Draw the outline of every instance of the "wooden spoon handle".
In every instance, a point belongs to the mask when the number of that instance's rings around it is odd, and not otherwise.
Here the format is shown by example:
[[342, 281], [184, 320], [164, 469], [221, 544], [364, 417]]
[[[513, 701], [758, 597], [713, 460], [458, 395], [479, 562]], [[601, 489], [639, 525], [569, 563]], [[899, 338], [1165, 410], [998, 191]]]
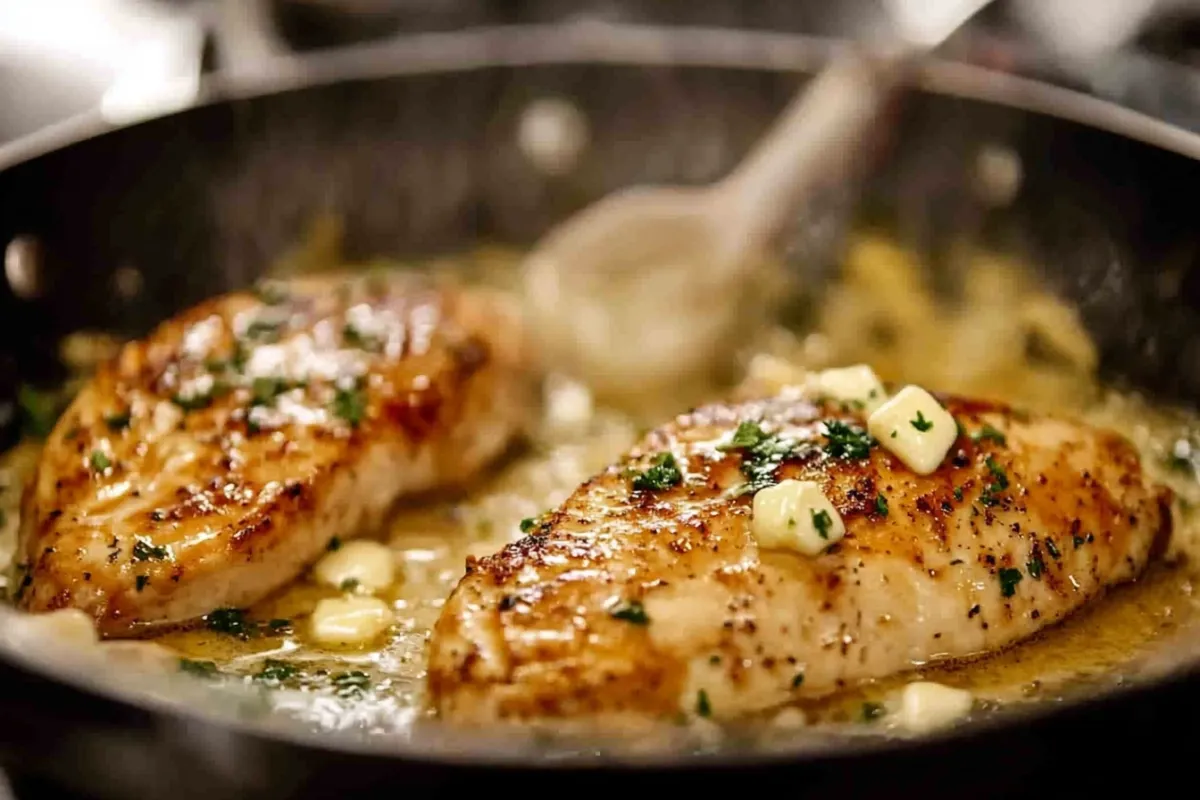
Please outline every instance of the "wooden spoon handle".
[[717, 197], [729, 226], [730, 242], [739, 252], [748, 254], [767, 248], [818, 187], [826, 183], [846, 179], [864, 156], [863, 144], [887, 103], [902, 81], [911, 61], [907, 50], [897, 55], [869, 56], [860, 51], [851, 50], [841, 54], [803, 88], [744, 162], [717, 186]]

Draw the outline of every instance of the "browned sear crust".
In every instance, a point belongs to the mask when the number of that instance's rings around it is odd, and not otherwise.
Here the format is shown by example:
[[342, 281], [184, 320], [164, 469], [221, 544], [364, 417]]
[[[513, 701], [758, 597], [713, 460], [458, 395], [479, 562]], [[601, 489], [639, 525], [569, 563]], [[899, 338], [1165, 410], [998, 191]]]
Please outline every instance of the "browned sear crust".
[[[1168, 492], [1148, 483], [1133, 445], [1112, 432], [960, 398], [941, 398], [963, 428], [940, 468], [930, 476], [917, 476], [877, 442], [864, 457], [848, 456], [830, 443], [829, 422], [865, 428], [862, 412], [791, 395], [741, 404], [704, 406], [649, 434], [624, 460], [586, 483], [527, 536], [492, 556], [473, 562], [445, 606], [433, 635], [428, 683], [432, 705], [443, 718], [459, 724], [555, 718], [669, 718], [682, 712], [731, 718], [831, 692], [927, 663], [978, 656], [1016, 643], [1092, 601], [1107, 587], [1137, 577], [1169, 531]], [[729, 445], [733, 432], [745, 421], [789, 443], [779, 468], [766, 467], [769, 481], [793, 478], [818, 482], [845, 521], [847, 536], [816, 557], [759, 549], [752, 531], [750, 493], [738, 494], [755, 455]], [[669, 451], [681, 473], [679, 484], [660, 489], [638, 489], [635, 480]]]
[[129, 343], [79, 394], [51, 434], [23, 504], [21, 562], [16, 594], [20, 606], [33, 612], [75, 606], [92, 614], [106, 635], [129, 635], [159, 625], [185, 622], [219, 607], [243, 607], [293, 579], [335, 536], [352, 537], [372, 526], [398, 496], [468, 480], [518, 436], [531, 409], [533, 377], [527, 368], [520, 326], [504, 298], [482, 291], [435, 285], [412, 274], [385, 278], [315, 278], [212, 299], [167, 321], [144, 340]]

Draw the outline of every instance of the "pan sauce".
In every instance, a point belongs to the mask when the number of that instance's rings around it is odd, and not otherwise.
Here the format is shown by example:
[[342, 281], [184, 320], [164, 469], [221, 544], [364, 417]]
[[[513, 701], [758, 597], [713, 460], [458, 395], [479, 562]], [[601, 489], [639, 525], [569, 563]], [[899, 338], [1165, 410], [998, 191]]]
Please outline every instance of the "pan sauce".
[[[1043, 635], [999, 655], [969, 664], [942, 666], [861, 687], [777, 718], [787, 723], [878, 723], [870, 728], [886, 729], [898, 690], [917, 677], [970, 690], [982, 707], [1054, 697], [1083, 684], [1123, 679], [1151, 668], [1151, 658], [1180, 641], [1200, 619], [1187, 554], [1200, 549], [1189, 509], [1200, 503], [1195, 464], [1200, 463], [1200, 425], [1189, 413], [1149, 405], [1137, 397], [1101, 388], [1095, 381], [1096, 353], [1072, 310], [1038, 288], [1017, 265], [995, 257], [973, 255], [957, 303], [944, 303], [926, 284], [919, 264], [884, 238], [863, 235], [852, 246], [840, 281], [818, 299], [816, 317], [801, 326], [814, 331], [802, 338], [777, 329], [746, 345], [745, 377], [736, 394], [768, 392], [797, 379], [805, 369], [868, 362], [885, 381], [907, 381], [946, 390], [1007, 400], [1024, 407], [1075, 415], [1124, 432], [1142, 449], [1149, 469], [1178, 493], [1177, 528], [1171, 562], [1154, 565], [1145, 577]], [[377, 645], [356, 652], [325, 650], [305, 638], [306, 621], [319, 599], [344, 595], [307, 577], [247, 614], [253, 620], [289, 619], [294, 632], [241, 637], [204, 628], [158, 636], [156, 644], [169, 649], [160, 663], [218, 681], [268, 687], [271, 706], [316, 728], [405, 732], [423, 716], [422, 689], [425, 646], [442, 603], [462, 574], [465, 556], [486, 554], [521, 536], [519, 522], [563, 501], [573, 489], [632, 444], [642, 428], [667, 418], [693, 399], [668, 398], [644, 405], [636, 416], [606, 408], [579, 385], [558, 377], [547, 381], [546, 408], [534, 441], [461, 498], [433, 498], [399, 509], [384, 536], [396, 558], [396, 581], [379, 595], [394, 609], [396, 622]], [[32, 467], [38, 447], [29, 441], [6, 455], [7, 488], [0, 489], [0, 547], [12, 549], [21, 479]], [[482, 251], [441, 268], [490, 282], [511, 280], [515, 258], [509, 253]]]

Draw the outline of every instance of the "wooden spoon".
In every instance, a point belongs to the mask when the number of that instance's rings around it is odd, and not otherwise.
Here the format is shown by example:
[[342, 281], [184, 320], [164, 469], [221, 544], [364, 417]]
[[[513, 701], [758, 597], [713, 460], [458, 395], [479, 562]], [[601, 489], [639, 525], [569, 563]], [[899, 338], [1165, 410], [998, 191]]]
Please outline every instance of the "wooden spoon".
[[816, 186], [842, 179], [852, 170], [887, 98], [893, 94], [917, 56], [944, 40], [988, 0], [889, 0], [905, 44], [889, 53], [869, 53], [850, 47], [805, 86], [746, 159], [729, 176], [707, 187], [633, 187], [606, 197], [553, 229], [528, 256], [524, 266], [524, 286], [530, 320], [547, 366], [587, 382], [600, 396], [629, 398], [695, 382], [727, 369], [743, 343], [747, 329], [770, 318], [773, 299], [764, 270], [779, 232], [798, 214]]

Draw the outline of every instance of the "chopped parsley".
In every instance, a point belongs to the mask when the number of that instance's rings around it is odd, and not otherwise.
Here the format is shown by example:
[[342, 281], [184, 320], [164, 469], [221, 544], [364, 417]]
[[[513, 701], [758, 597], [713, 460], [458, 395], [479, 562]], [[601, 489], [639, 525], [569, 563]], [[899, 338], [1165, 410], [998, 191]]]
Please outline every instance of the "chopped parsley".
[[335, 688], [337, 695], [343, 698], [362, 695], [370, 685], [370, 677], [364, 672], [355, 670], [348, 672], [336, 674], [331, 677], [331, 682]]
[[828, 535], [829, 531], [832, 526], [832, 520], [826, 510], [814, 510], [810, 512], [813, 525], [819, 537], [824, 540], [828, 540]]
[[341, 538], [335, 535], [331, 537], [326, 547], [327, 551], [333, 552], [338, 550], [341, 548], [342, 544]]
[[96, 472], [103, 472], [113, 465], [110, 459], [102, 450], [93, 450], [90, 455], [89, 460], [92, 470]]
[[338, 388], [333, 401], [332, 409], [335, 415], [345, 421], [352, 427], [357, 427], [361, 422], [366, 412], [366, 398], [362, 390], [357, 388], [349, 389]]
[[178, 662], [179, 671], [201, 677], [210, 678], [216, 676], [218, 672], [217, 666], [213, 661], [203, 660], [195, 660], [184, 658], [180, 658]]
[[275, 659], [266, 659], [263, 663], [262, 669], [253, 676], [253, 680], [272, 686], [278, 686], [297, 675], [299, 671], [295, 665], [286, 661]]
[[961, 502], [963, 499], [963, 488], [960, 486], [956, 486], [953, 490], [953, 495], [957, 501]]
[[982, 428], [977, 433], [972, 436], [973, 441], [978, 442], [986, 440], [991, 440], [1002, 446], [1006, 445], [1006, 438], [1003, 433], [989, 424], [984, 424]]
[[697, 694], [696, 707], [696, 712], [698, 716], [705, 718], [710, 717], [712, 712], [711, 704], [707, 693], [704, 689], [700, 689]]
[[375, 336], [365, 333], [349, 322], [343, 326], [342, 334], [344, 343], [348, 346], [371, 351], [381, 348], [381, 341]]
[[214, 380], [212, 384], [207, 390], [187, 393], [178, 393], [173, 396], [172, 401], [185, 411], [192, 411], [204, 409], [211, 405], [215, 397], [228, 391], [229, 387], [224, 381]]
[[1023, 576], [1020, 570], [1015, 568], [1002, 568], [998, 571], [998, 575], [1002, 596], [1006, 598], [1012, 597], [1015, 593], [1017, 585], [1021, 582]]
[[1027, 571], [1032, 579], [1040, 579], [1044, 568], [1044, 563], [1041, 558], [1041, 557], [1035, 554], [1026, 564]]
[[783, 461], [797, 456], [800, 452], [796, 442], [763, 430], [758, 422], [746, 421], [740, 424], [729, 442], [717, 448], [723, 451], [741, 450], [743, 459], [741, 469], [748, 482], [735, 490], [735, 495], [751, 495], [776, 483], [776, 470]]
[[618, 606], [611, 611], [611, 616], [615, 619], [626, 621], [636, 625], [643, 626], [649, 624], [650, 619], [642, 603], [636, 600], [632, 600]]
[[769, 437], [759, 424], [753, 421], [745, 421], [740, 423], [733, 436], [729, 442], [718, 449], [726, 451], [747, 448], [752, 448]]
[[341, 582], [339, 587], [342, 592], [353, 592], [357, 590], [360, 584], [359, 580], [355, 578], [347, 578]]
[[135, 579], [135, 587], [137, 592], [142, 592], [146, 585], [148, 585], [150, 578], [146, 575], [137, 575]]
[[1044, 539], [1046, 549], [1055, 560], [1059, 559], [1061, 554], [1053, 540], [1049, 538]]
[[246, 619], [244, 610], [233, 608], [221, 608], [210, 612], [204, 619], [207, 628], [215, 632], [236, 636], [240, 638], [248, 638], [250, 625]]
[[793, 678], [791, 682], [791, 686], [794, 690], [798, 688], [803, 684], [805, 677], [803, 672], [798, 672]]
[[918, 409], [916, 416], [910, 423], [918, 432], [926, 432], [931, 430], [934, 424], [933, 422], [925, 418], [922, 412]]
[[1008, 488], [1009, 483], [1008, 478], [1004, 469], [1001, 465], [997, 464], [990, 455], [985, 462], [988, 469], [995, 479], [995, 486], [1001, 491]]
[[875, 510], [878, 515], [884, 517], [888, 516], [889, 510], [888, 501], [885, 495], [881, 493], [878, 493], [875, 502]]
[[163, 546], [154, 546], [145, 540], [140, 538], [135, 541], [132, 550], [133, 558], [138, 561], [157, 560], [163, 560], [169, 556], [169, 549]]
[[207, 628], [212, 631], [232, 636], [244, 640], [263, 635], [270, 635], [280, 633], [292, 625], [289, 619], [272, 619], [266, 622], [259, 622], [247, 619], [245, 610], [236, 608], [221, 608], [211, 612], [203, 618]]
[[125, 429], [129, 426], [131, 419], [131, 414], [127, 412], [116, 414], [106, 415], [104, 419], [106, 424], [110, 431], [117, 432]]
[[828, 440], [825, 450], [828, 455], [835, 458], [855, 460], [869, 458], [869, 449], [877, 443], [873, 437], [860, 427], [836, 420], [828, 420], [823, 423], [825, 434]]
[[872, 702], [863, 702], [861, 710], [861, 717], [864, 722], [871, 722], [883, 716], [885, 712], [885, 708], [882, 703]]
[[1009, 484], [1007, 475], [1003, 467], [997, 463], [992, 457], [988, 456], [985, 463], [994, 480], [986, 486], [980, 496], [980, 502], [986, 506], [996, 505], [999, 501], [996, 495], [1008, 488]]
[[522, 519], [519, 526], [522, 533], [538, 535], [543, 534], [548, 530], [552, 517], [552, 510], [548, 510], [539, 516]]
[[279, 377], [257, 377], [252, 381], [251, 390], [252, 394], [250, 404], [254, 406], [272, 405], [278, 396], [298, 385]]
[[648, 469], [633, 478], [632, 485], [635, 490], [644, 491], [659, 491], [679, 485], [683, 478], [673, 453], [667, 452], [657, 455]]

